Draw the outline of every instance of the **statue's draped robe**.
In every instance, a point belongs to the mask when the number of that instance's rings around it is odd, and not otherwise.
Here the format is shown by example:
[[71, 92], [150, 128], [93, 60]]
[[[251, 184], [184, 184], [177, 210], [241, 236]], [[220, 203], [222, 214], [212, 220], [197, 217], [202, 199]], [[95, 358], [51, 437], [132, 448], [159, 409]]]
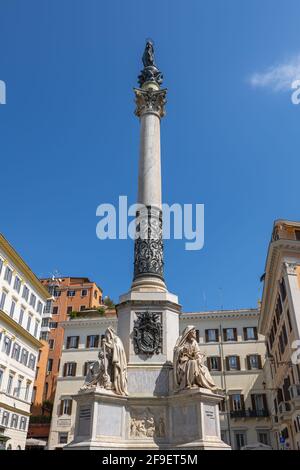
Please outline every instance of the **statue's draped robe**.
[[115, 334], [111, 334], [111, 340], [108, 344], [112, 349], [112, 369], [113, 375], [112, 379], [113, 383], [113, 387], [116, 393], [120, 395], [128, 395], [127, 388], [127, 361], [123, 345], [119, 337]]
[[217, 387], [216, 387], [207, 367], [203, 364], [204, 357], [197, 342], [194, 338], [188, 339], [188, 336], [191, 330], [191, 329], [185, 332], [179, 339], [175, 347], [174, 354], [174, 374], [175, 388], [180, 390], [197, 386], [215, 391]]

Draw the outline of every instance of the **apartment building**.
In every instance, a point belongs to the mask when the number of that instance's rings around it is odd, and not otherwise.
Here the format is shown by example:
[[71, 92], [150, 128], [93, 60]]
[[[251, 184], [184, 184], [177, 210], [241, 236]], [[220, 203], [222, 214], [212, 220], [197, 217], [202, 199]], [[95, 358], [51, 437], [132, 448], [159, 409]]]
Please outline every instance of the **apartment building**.
[[43, 319], [43, 312], [49, 293], [20, 256], [4, 237], [0, 233], [0, 430], [2, 447], [15, 450], [23, 450], [25, 446], [30, 413], [30, 407], [34, 391], [33, 387], [39, 351], [42, 346], [40, 339], [41, 326]]
[[259, 313], [258, 309], [247, 309], [243, 310], [223, 310], [217, 311], [185, 313], [181, 314], [180, 327], [181, 331], [188, 325], [195, 325], [199, 343], [203, 352], [206, 356], [206, 363], [217, 386], [224, 391], [224, 400], [220, 407], [220, 419], [222, 439], [236, 450], [246, 445], [259, 443], [272, 447], [272, 438], [270, 432], [271, 425], [268, 398], [268, 392], [265, 388], [265, 378], [264, 371], [266, 350], [264, 337], [257, 332]]
[[103, 335], [109, 326], [116, 328], [117, 319], [115, 310], [106, 310], [105, 315], [101, 315], [97, 310], [82, 311], [77, 317], [62, 323], [61, 326], [64, 330], [64, 343], [61, 356], [59, 377], [58, 377], [55, 397], [53, 409], [50, 434], [48, 444], [48, 448], [52, 450], [61, 448], [73, 440], [76, 412], [76, 403], [72, 399], [72, 395], [77, 393], [84, 382], [88, 365], [98, 359], [98, 354], [102, 335]]
[[264, 286], [259, 327], [260, 334], [265, 335], [268, 355], [268, 363], [270, 371], [269, 378], [267, 385], [272, 396], [271, 412], [272, 416], [272, 431], [274, 435], [277, 449], [285, 449], [300, 450], [300, 322], [300, 223], [284, 220], [276, 220], [274, 226], [267, 256], [264, 278]]

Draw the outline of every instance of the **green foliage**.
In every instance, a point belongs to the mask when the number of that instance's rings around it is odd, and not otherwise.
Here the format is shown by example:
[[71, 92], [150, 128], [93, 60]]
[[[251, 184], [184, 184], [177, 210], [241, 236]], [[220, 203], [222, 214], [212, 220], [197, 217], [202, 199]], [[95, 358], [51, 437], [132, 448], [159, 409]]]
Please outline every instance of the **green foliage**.
[[108, 296], [107, 295], [104, 299], [103, 303], [109, 308], [114, 308], [115, 306], [115, 305], [112, 299]]

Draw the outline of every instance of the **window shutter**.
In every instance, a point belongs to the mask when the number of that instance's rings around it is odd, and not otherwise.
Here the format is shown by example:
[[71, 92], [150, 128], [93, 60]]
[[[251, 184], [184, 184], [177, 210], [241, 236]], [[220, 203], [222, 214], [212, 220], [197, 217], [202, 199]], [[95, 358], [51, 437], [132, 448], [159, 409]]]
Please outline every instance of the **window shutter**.
[[72, 365], [72, 376], [76, 376], [76, 369], [77, 365], [78, 364], [74, 363]]
[[63, 370], [63, 376], [66, 377], [67, 365], [67, 363], [64, 363]]
[[[97, 349], [99, 346], [99, 335], [96, 335], [95, 346]], [[199, 343], [199, 330], [196, 330], [196, 335], [198, 331], [198, 340], [197, 340]]]
[[249, 370], [251, 370], [251, 366], [250, 357], [249, 355], [246, 356], [247, 368]]
[[234, 340], [237, 341], [237, 329], [236, 328], [232, 329], [234, 330]]
[[258, 355], [258, 368], [261, 369], [262, 369], [262, 364], [261, 355]]
[[258, 327], [254, 327], [254, 337], [256, 341], [258, 339], [257, 328]]
[[245, 406], [244, 395], [242, 394], [240, 395], [241, 399], [241, 404], [242, 410], [245, 410]]
[[83, 368], [83, 374], [85, 378], [87, 374], [87, 364], [89, 363], [85, 362]]
[[70, 401], [69, 413], [67, 414], [71, 415], [72, 413], [72, 408], [73, 400]]
[[263, 396], [263, 403], [264, 409], [266, 412], [267, 414], [268, 412], [268, 407], [266, 394], [261, 395]]
[[205, 339], [207, 343], [208, 341], [209, 338], [208, 337], [208, 330], [205, 330]]
[[252, 410], [256, 411], [256, 406], [255, 395], [253, 394], [251, 394], [251, 400], [252, 406]]
[[218, 370], [221, 371], [221, 358], [219, 357], [217, 357], [218, 366]]
[[216, 339], [217, 342], [219, 342], [219, 330], [217, 329], [215, 329]]
[[60, 403], [60, 409], [59, 411], [60, 417], [63, 413], [63, 403], [64, 403], [62, 399]]
[[67, 339], [66, 348], [69, 349], [70, 347], [70, 337], [67, 337]]
[[211, 370], [211, 358], [209, 357], [207, 357], [207, 366], [209, 370], [210, 372]]
[[234, 411], [233, 403], [233, 399], [232, 395], [229, 395], [229, 402], [230, 410], [233, 411]]
[[90, 336], [87, 336], [86, 347], [89, 348], [90, 346]]
[[228, 355], [225, 359], [226, 366], [226, 370], [229, 371], [230, 370], [229, 363], [229, 359]]
[[79, 336], [76, 336], [76, 348], [78, 348], [79, 342]]
[[223, 338], [226, 343], [227, 340], [227, 329], [223, 329]]
[[248, 339], [247, 334], [247, 329], [245, 326], [243, 329], [244, 340], [247, 340]]
[[236, 356], [237, 360], [237, 370], [240, 370], [240, 357], [238, 356]]

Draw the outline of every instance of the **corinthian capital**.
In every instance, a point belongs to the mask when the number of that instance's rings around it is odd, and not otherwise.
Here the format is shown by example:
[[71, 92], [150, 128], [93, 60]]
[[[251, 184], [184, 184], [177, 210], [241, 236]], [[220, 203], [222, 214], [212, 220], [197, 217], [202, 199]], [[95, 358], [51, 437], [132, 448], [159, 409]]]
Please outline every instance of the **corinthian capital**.
[[136, 105], [135, 114], [139, 117], [147, 113], [153, 113], [157, 115], [161, 118], [165, 115], [166, 94], [167, 90], [166, 89], [158, 90], [154, 90], [150, 88], [145, 90], [135, 88], [134, 90], [136, 99], [135, 101]]

